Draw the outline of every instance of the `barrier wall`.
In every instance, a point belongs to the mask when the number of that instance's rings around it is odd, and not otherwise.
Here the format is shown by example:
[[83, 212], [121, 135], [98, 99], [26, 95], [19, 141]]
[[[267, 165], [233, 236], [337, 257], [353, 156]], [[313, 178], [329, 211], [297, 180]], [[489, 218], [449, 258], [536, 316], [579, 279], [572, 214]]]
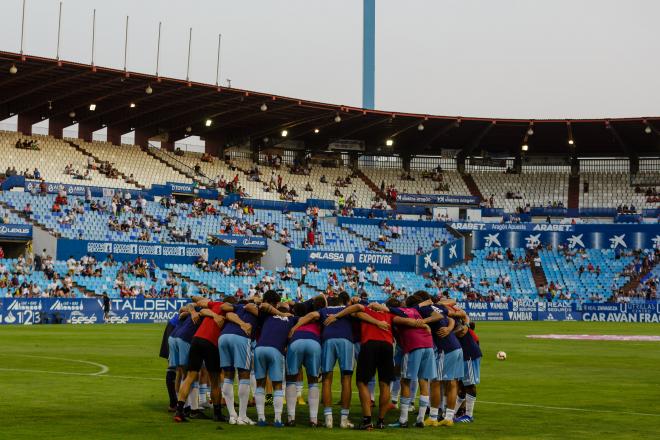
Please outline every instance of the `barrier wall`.
[[110, 242], [63, 239], [59, 239], [57, 245], [57, 260], [66, 260], [71, 256], [78, 259], [85, 255], [90, 254], [100, 260], [104, 260], [108, 254], [112, 254], [116, 261], [129, 261], [134, 260], [139, 256], [149, 260], [154, 260], [156, 264], [162, 267], [165, 264], [193, 264], [197, 258], [204, 253], [208, 256], [208, 260], [212, 261], [216, 258], [227, 259], [235, 257], [234, 248], [229, 246], [213, 246], [178, 244], [142, 243], [138, 242]]
[[[545, 303], [528, 300], [509, 303], [462, 302], [458, 305], [467, 311], [473, 321], [575, 321], [641, 323], [660, 323], [660, 302], [641, 302], [625, 304], [594, 303], [576, 304], [565, 302]], [[28, 325], [51, 322], [60, 317], [64, 323], [79, 324], [103, 323], [103, 310], [101, 298], [66, 299], [50, 298], [20, 299], [0, 298], [0, 324]], [[111, 299], [110, 322], [122, 324], [127, 323], [164, 323], [174, 316], [181, 306], [187, 303], [188, 299]]]

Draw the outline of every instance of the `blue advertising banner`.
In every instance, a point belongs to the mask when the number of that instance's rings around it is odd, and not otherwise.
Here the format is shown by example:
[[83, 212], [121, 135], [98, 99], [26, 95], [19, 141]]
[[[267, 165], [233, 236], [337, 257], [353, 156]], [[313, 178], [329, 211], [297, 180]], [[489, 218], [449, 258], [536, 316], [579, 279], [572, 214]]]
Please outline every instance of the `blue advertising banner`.
[[567, 224], [530, 223], [492, 223], [470, 222], [453, 222], [448, 224], [451, 228], [461, 231], [518, 231], [529, 232], [533, 231], [556, 232], [569, 232], [574, 231], [575, 225]]
[[[22, 299], [0, 299], [0, 324], [14, 324], [27, 325], [48, 323], [89, 324], [104, 323], [103, 303], [101, 298], [44, 298]], [[184, 298], [160, 299], [134, 298], [136, 299], [110, 299], [110, 306], [109, 323], [157, 323], [166, 322], [173, 317], [181, 307], [190, 301]]]
[[267, 239], [263, 237], [252, 236], [238, 235], [218, 235], [215, 235], [215, 237], [227, 244], [232, 246], [238, 249], [267, 249]]
[[32, 226], [24, 224], [0, 224], [0, 238], [21, 238], [28, 239], [32, 237]]
[[468, 195], [454, 195], [432, 194], [408, 194], [404, 193], [398, 195], [396, 199], [397, 203], [437, 204], [456, 205], [478, 205], [481, 201], [479, 197]]
[[461, 262], [465, 260], [465, 247], [464, 238], [461, 238], [448, 243], [425, 254], [419, 255], [416, 256], [416, 273], [419, 274], [432, 272], [434, 262], [438, 267], [442, 269]]
[[498, 224], [476, 223], [452, 223], [451, 226], [462, 231], [471, 231], [473, 239], [473, 249], [480, 249], [492, 247], [517, 248], [522, 247], [531, 248], [539, 245], [556, 247], [561, 244], [566, 246], [570, 249], [589, 248], [600, 249], [652, 249], [660, 246], [660, 224], [639, 224], [635, 225], [615, 224], [584, 224], [570, 225], [548, 224]]
[[[651, 301], [619, 304], [603, 303], [572, 304], [568, 302], [538, 302], [527, 299], [510, 303], [460, 302], [457, 305], [466, 311], [473, 321], [574, 321], [649, 323], [660, 323], [660, 302]], [[57, 322], [75, 324], [104, 323], [102, 299], [98, 298], [8, 298], [0, 299], [0, 324], [14, 324], [27, 325]], [[189, 300], [184, 298], [160, 299], [136, 298], [132, 299], [111, 299], [109, 323], [160, 323], [168, 321]]]
[[196, 194], [198, 191], [193, 184], [185, 183], [167, 182], [166, 185], [167, 189], [172, 193], [185, 194]]
[[[88, 187], [93, 197], [111, 197], [117, 192], [123, 193], [128, 191], [134, 199], [141, 195], [148, 199], [153, 199], [149, 192], [139, 190], [102, 187], [80, 184], [80, 185], [45, 182], [48, 193], [57, 193], [61, 190], [65, 190], [67, 195], [78, 196], [84, 196]], [[25, 180], [24, 189], [27, 192], [39, 192], [41, 181], [33, 180]]]
[[154, 260], [158, 265], [171, 264], [187, 264], [194, 263], [200, 255], [206, 254], [209, 262], [217, 258], [224, 259], [234, 258], [234, 248], [229, 246], [211, 246], [180, 244], [171, 244], [132, 242], [110, 242], [63, 239], [57, 239], [57, 260], [65, 260], [72, 256], [77, 259], [87, 254], [91, 254], [98, 259], [105, 259], [109, 253], [118, 261], [134, 260], [139, 256], [148, 260]]
[[319, 250], [307, 250], [291, 249], [292, 265], [299, 266], [311, 262], [316, 263], [319, 268], [324, 268], [337, 269], [348, 266], [354, 266], [360, 269], [373, 264], [378, 270], [415, 271], [416, 256], [412, 255], [402, 255], [386, 253], [354, 252], [327, 251]]

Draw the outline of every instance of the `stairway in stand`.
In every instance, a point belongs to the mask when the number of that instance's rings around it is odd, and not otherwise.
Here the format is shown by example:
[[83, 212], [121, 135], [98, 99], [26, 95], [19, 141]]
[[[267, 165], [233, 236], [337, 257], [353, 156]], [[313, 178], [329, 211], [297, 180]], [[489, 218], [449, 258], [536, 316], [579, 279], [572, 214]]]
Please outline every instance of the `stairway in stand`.
[[541, 286], [548, 286], [547, 278], [543, 269], [542, 265], [536, 267], [533, 260], [538, 256], [538, 251], [529, 249], [526, 251], [527, 255], [530, 262], [530, 266], [533, 277], [537, 291], [539, 290]]
[[461, 172], [461, 176], [464, 182], [469, 190], [471, 195], [475, 197], [479, 197], [483, 202], [484, 198], [476, 183], [473, 178], [470, 174], [462, 173]]
[[[80, 152], [85, 156], [93, 158], [96, 163], [101, 163], [107, 161], [102, 160], [81, 146], [74, 142], [69, 140], [65, 140], [69, 145]], [[112, 168], [116, 171], [118, 176], [125, 182], [135, 186], [141, 189], [145, 189], [145, 185], [139, 184], [141, 183], [132, 182], [128, 176], [118, 170], [113, 166]]]
[[[377, 196], [386, 201], [386, 194], [380, 190], [380, 188], [366, 175], [360, 170], [357, 170], [356, 174]], [[393, 209], [397, 209], [395, 203], [388, 203]]]
[[652, 271], [655, 266], [655, 263], [654, 265], [642, 270], [642, 271], [638, 276], [632, 277], [629, 280], [622, 288], [624, 292], [628, 292], [628, 291], [637, 289], [637, 288], [645, 277], [647, 275]]
[[579, 198], [580, 184], [580, 180], [579, 176], [569, 176], [568, 195], [568, 209], [579, 209]]

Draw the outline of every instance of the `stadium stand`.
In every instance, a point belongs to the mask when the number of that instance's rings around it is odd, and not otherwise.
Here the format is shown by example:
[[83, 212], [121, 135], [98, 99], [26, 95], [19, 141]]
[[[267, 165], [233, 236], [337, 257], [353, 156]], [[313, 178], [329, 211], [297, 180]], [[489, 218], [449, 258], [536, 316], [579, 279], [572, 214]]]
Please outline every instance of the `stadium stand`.
[[492, 198], [492, 208], [503, 208], [505, 212], [512, 213], [522, 210], [527, 206], [532, 207], [542, 207], [555, 206], [566, 207], [568, 203], [568, 192], [569, 174], [546, 172], [516, 174], [499, 172], [472, 172], [471, 174], [483, 195], [490, 202]]
[[[119, 179], [114, 179], [100, 173], [95, 166], [90, 169], [91, 161], [83, 154], [64, 141], [48, 136], [24, 136], [19, 133], [2, 131], [0, 135], [0, 169], [12, 169], [16, 174], [25, 175], [37, 180], [42, 179], [49, 182], [127, 188], [137, 188]], [[25, 148], [17, 148], [18, 144], [23, 142], [32, 142], [33, 146]]]

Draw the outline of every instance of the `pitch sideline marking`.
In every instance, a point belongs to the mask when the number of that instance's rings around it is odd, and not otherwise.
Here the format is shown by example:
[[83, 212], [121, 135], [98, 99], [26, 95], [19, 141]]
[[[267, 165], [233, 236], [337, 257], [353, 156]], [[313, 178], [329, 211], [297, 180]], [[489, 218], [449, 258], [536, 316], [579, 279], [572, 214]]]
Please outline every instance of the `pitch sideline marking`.
[[[109, 370], [109, 367], [103, 364], [98, 363], [84, 360], [71, 359], [67, 359], [63, 358], [42, 356], [37, 355], [17, 354], [11, 354], [14, 356], [18, 356], [34, 358], [72, 362], [80, 363], [94, 366], [100, 369], [98, 372], [92, 373], [71, 373], [59, 372], [63, 374], [82, 375], [95, 376], [105, 375]], [[40, 370], [21, 370], [23, 371], [44, 372]], [[5, 370], [14, 371], [18, 369], [2, 369]]]
[[[655, 417], [660, 417], [660, 414], [644, 413], [639, 412], [623, 411], [605, 410], [565, 407], [548, 406], [542, 405], [518, 403], [495, 402], [491, 401], [479, 400], [479, 403], [495, 405], [523, 407], [554, 410], [599, 413], [614, 413], [626, 415], [648, 416]], [[46, 374], [77, 375], [78, 376], [103, 377], [136, 380], [151, 380], [162, 381], [162, 378], [142, 377], [117, 375], [97, 373], [87, 373], [67, 372], [25, 369], [0, 368], [0, 371], [30, 372]], [[76, 361], [78, 362], [94, 364], [93, 362], [83, 361]], [[52, 359], [65, 360], [60, 358], [47, 358]], [[353, 391], [353, 394], [358, 394], [357, 392]], [[102, 364], [95, 364], [101, 367]], [[39, 356], [29, 356], [32, 357], [41, 357]]]

